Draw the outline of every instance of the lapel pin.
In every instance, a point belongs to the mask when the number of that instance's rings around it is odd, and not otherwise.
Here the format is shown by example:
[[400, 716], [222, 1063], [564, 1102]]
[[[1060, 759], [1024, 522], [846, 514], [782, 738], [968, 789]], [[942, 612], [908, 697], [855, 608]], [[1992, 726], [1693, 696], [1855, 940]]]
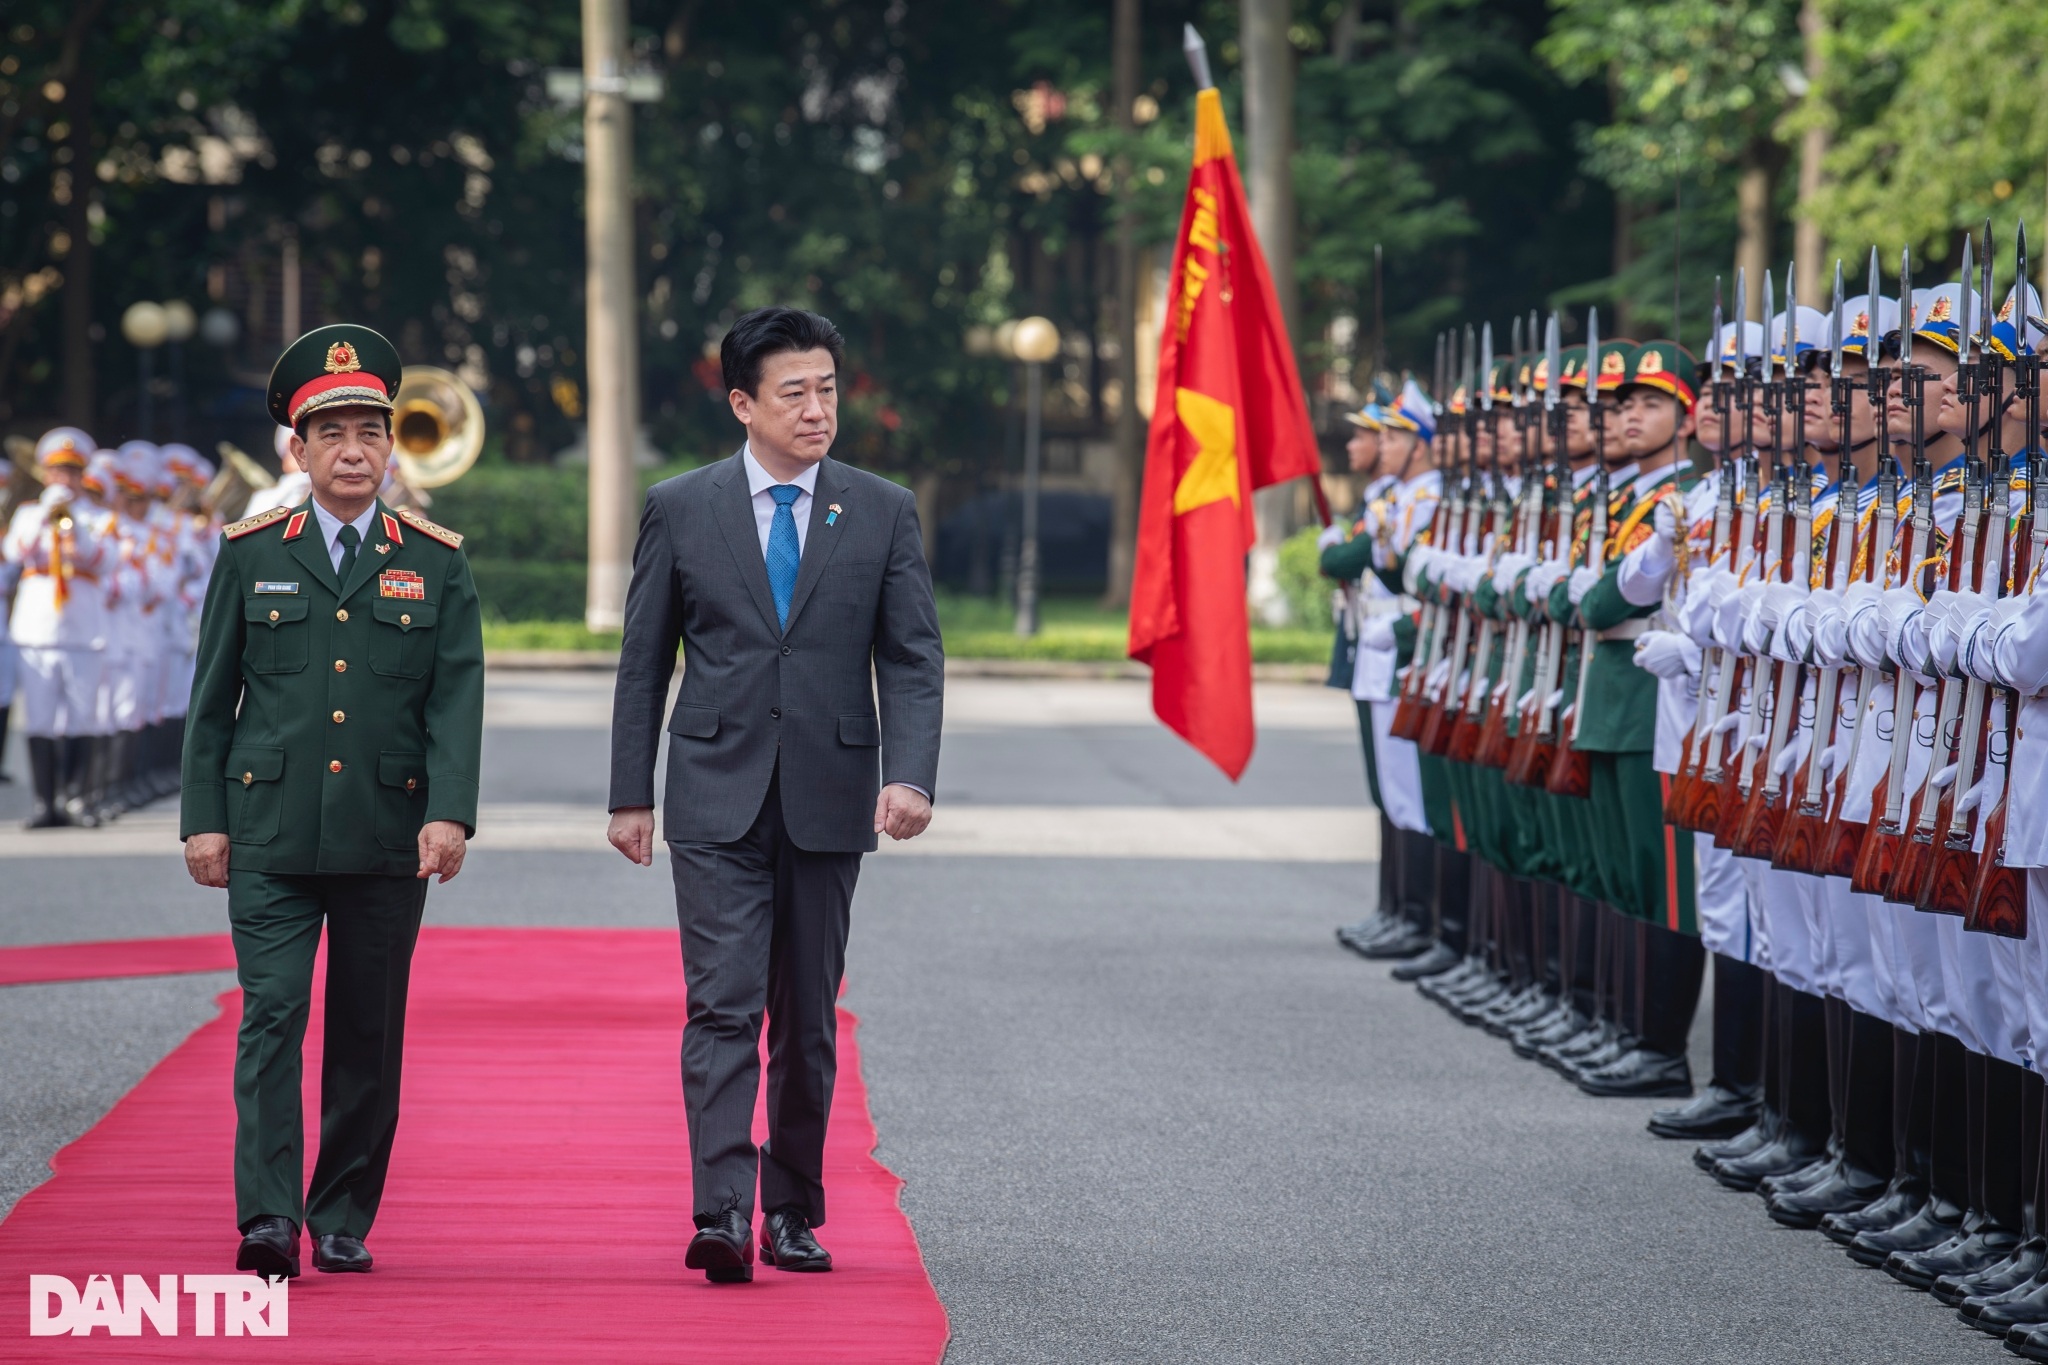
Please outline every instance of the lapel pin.
[[826, 520], [828, 526], [835, 524], [836, 520], [841, 513], [842, 509], [839, 504], [835, 503], [828, 506], [828, 514]]
[[388, 554], [391, 548], [390, 544], [386, 543], [380, 543], [375, 547], [378, 554]]

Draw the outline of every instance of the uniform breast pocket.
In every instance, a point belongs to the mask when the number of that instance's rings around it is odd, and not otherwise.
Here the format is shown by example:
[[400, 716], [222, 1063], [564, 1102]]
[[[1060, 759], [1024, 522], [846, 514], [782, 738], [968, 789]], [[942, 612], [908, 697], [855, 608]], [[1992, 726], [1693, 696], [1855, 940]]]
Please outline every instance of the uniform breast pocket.
[[432, 603], [399, 599], [378, 598], [373, 605], [374, 628], [370, 656], [372, 671], [385, 676], [413, 679], [425, 676], [433, 661], [436, 606]]
[[301, 672], [307, 665], [310, 628], [308, 624], [309, 602], [304, 596], [252, 595], [245, 599], [246, 633], [244, 663], [249, 672], [266, 674]]
[[416, 847], [418, 834], [424, 822], [428, 787], [424, 754], [386, 752], [379, 755], [376, 807], [376, 834], [379, 845], [387, 849], [406, 850]]
[[247, 844], [267, 844], [276, 837], [280, 824], [284, 751], [281, 747], [239, 746], [230, 750], [224, 775], [227, 795], [227, 817], [231, 842]]

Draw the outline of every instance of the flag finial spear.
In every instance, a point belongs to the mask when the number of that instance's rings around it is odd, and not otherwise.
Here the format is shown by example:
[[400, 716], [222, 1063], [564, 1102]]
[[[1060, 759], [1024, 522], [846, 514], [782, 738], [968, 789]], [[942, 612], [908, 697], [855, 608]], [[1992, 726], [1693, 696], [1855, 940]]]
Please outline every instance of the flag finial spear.
[[1198, 90], [1214, 89], [1214, 83], [1211, 75], [1205, 43], [1192, 23], [1184, 24], [1184, 38], [1183, 49]]

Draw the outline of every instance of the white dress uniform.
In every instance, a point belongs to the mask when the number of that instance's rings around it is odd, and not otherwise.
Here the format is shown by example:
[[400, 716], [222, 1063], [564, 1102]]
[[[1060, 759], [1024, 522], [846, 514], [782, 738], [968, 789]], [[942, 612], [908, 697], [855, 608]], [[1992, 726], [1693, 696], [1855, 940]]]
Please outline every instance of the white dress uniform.
[[[1386, 815], [1397, 828], [1416, 833], [1430, 833], [1424, 809], [1417, 746], [1391, 734], [1391, 726], [1397, 703], [1393, 687], [1397, 649], [1392, 629], [1393, 615], [1372, 617], [1361, 631], [1354, 680], [1354, 696], [1363, 687], [1373, 715], [1376, 763]], [[1386, 570], [1407, 555], [1430, 525], [1441, 496], [1442, 476], [1433, 469], [1399, 483], [1390, 491], [1386, 527], [1374, 544], [1375, 567]]]
[[101, 666], [106, 644], [106, 621], [100, 575], [112, 551], [97, 531], [102, 519], [80, 499], [73, 500], [66, 489], [53, 485], [36, 501], [16, 510], [0, 551], [22, 574], [9, 624], [10, 637], [20, 652], [24, 734], [42, 739], [95, 734]]

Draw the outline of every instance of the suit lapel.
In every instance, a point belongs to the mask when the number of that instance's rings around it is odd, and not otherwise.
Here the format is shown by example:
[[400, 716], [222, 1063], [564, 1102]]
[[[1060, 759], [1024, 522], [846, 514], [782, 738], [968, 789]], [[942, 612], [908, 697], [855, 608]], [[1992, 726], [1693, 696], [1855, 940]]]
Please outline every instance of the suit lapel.
[[828, 566], [841, 538], [839, 526], [827, 524], [828, 504], [840, 504], [842, 519], [846, 514], [844, 509], [852, 485], [835, 462], [828, 457], [821, 461], [811, 505], [797, 582], [792, 593], [788, 617], [793, 626], [812, 591]]
[[312, 504], [310, 500], [301, 506], [307, 515], [305, 524], [298, 537], [286, 542], [286, 549], [321, 583], [338, 593], [339, 586], [317, 515], [312, 510]]
[[741, 577], [770, 630], [780, 634], [750, 494], [741, 456], [736, 454], [728, 462], [722, 481], [716, 485], [712, 501], [716, 521], [734, 558]]
[[389, 555], [379, 555], [374, 548], [379, 543], [388, 543], [384, 533], [383, 520], [386, 510], [379, 499], [372, 519], [370, 533], [359, 546], [355, 562], [347, 580], [339, 590], [339, 601], [344, 604], [358, 592], [383, 563], [389, 559]]

